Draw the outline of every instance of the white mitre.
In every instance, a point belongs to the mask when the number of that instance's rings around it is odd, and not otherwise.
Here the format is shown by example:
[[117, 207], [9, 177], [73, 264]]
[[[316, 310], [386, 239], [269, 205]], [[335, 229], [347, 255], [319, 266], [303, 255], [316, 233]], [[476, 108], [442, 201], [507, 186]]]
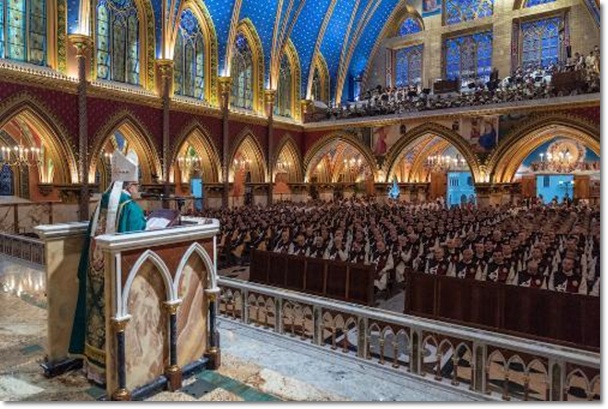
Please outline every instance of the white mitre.
[[[112, 184], [110, 190], [110, 196], [108, 202], [106, 221], [105, 234], [113, 234], [116, 230], [117, 214], [121, 196], [125, 182], [139, 182], [139, 177], [138, 158], [136, 154], [133, 150], [129, 150], [126, 156], [118, 149], [112, 154], [111, 165], [111, 172]], [[98, 221], [99, 221], [100, 206], [98, 206], [93, 219], [93, 225], [91, 231], [91, 237], [95, 234]]]
[[136, 154], [133, 150], [129, 150], [126, 156], [119, 150], [116, 150], [112, 156], [111, 164], [112, 182], [122, 181], [123, 182], [138, 182], [139, 179], [138, 158]]

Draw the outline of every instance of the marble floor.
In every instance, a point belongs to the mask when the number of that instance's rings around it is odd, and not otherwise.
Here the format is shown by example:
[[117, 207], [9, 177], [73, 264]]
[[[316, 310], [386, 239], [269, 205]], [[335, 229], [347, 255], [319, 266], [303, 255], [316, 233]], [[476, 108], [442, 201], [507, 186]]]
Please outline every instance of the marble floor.
[[[471, 401], [479, 398], [466, 392], [441, 386], [360, 361], [352, 357], [343, 356], [313, 345], [308, 345], [255, 328], [220, 318], [219, 323], [222, 352], [222, 364], [218, 372], [206, 371], [186, 380], [182, 389], [174, 393], [160, 392], [147, 400], [153, 401], [413, 401]], [[88, 383], [78, 370], [50, 379], [45, 378], [39, 365], [45, 357], [44, 347], [46, 335], [46, 306], [44, 292], [44, 275], [39, 269], [0, 259], [0, 401], [42, 401], [55, 400], [88, 401], [97, 400], [105, 394], [103, 390]]]

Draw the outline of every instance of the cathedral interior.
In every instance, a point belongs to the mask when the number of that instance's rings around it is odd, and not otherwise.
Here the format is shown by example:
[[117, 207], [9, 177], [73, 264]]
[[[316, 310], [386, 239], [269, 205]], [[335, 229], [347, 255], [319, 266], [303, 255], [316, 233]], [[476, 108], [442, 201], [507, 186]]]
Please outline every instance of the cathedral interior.
[[85, 401], [108, 400], [185, 401], [600, 401], [600, 0], [0, 0], [0, 399], [6, 401]]

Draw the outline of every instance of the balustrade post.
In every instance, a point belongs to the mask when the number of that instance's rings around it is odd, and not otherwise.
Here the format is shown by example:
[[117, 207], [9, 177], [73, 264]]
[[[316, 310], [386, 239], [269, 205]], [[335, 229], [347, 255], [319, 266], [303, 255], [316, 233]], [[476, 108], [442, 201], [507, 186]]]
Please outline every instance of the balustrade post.
[[458, 372], [458, 363], [459, 359], [457, 355], [457, 351], [455, 349], [454, 352], [452, 359], [453, 367], [453, 376], [451, 384], [455, 386], [459, 384], [459, 382], [457, 378]]
[[392, 367], [395, 368], [399, 368], [398, 355], [398, 345], [397, 338], [395, 335], [395, 339], [392, 344], [393, 344], [393, 362]]
[[550, 358], [548, 362], [549, 374], [550, 398], [551, 401], [567, 401], [567, 387], [565, 384], [565, 379], [564, 362], [558, 362]]
[[422, 355], [420, 352], [420, 335], [418, 331], [414, 329], [411, 329], [411, 337], [410, 360], [409, 371], [416, 374], [421, 374], [422, 371], [420, 370], [421, 366], [420, 360]]
[[475, 385], [474, 390], [485, 394], [487, 389], [486, 380], [486, 346], [481, 344], [473, 343], [473, 349], [475, 370], [474, 375], [474, 381]]
[[524, 389], [524, 401], [528, 401], [529, 399], [529, 385], [530, 379], [528, 371], [526, 371], [524, 375], [524, 381], [523, 379], [524, 385], [523, 384]]
[[503, 390], [502, 399], [508, 401], [510, 400], [509, 391], [509, 369], [507, 365], [507, 368], [505, 372], [505, 376], [503, 386]]
[[359, 318], [358, 323], [358, 335], [357, 356], [360, 358], [366, 358], [367, 356], [368, 345], [367, 341], [368, 331], [368, 318]]
[[245, 324], [249, 324], [249, 303], [248, 290], [243, 290], [242, 293], [242, 302], [241, 309], [242, 307], [241, 318], [243, 323]]
[[322, 310], [319, 306], [314, 306], [313, 309], [313, 342], [317, 345], [322, 345], [323, 331], [322, 324]]
[[283, 328], [284, 324], [283, 319], [283, 312], [282, 308], [283, 304], [283, 300], [280, 298], [276, 299], [275, 300], [275, 332], [282, 334], [283, 332]]
[[438, 381], [442, 381], [441, 366], [442, 355], [440, 351], [438, 350], [436, 354], [436, 358], [437, 366], [436, 371], [434, 379]]

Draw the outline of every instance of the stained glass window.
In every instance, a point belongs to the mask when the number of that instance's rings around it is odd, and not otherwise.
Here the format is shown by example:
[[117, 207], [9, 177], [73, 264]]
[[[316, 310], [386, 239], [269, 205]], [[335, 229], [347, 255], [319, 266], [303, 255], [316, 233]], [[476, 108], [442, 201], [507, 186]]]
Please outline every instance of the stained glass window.
[[419, 32], [423, 29], [422, 28], [419, 21], [416, 19], [412, 17], [407, 17], [403, 22], [400, 27], [399, 34], [401, 36], [405, 36], [410, 34], [414, 34]]
[[445, 53], [446, 79], [455, 79], [460, 78], [461, 80], [472, 79], [478, 77], [485, 82], [489, 81], [489, 77], [492, 69], [492, 31], [487, 31], [459, 37], [447, 39], [445, 42]]
[[187, 96], [199, 99], [204, 99], [204, 73], [205, 69], [204, 58], [204, 40], [202, 30], [196, 17], [189, 9], [182, 13], [180, 26], [175, 47], [174, 61], [175, 65], [174, 74], [175, 79], [174, 84], [176, 94]]
[[14, 188], [13, 173], [9, 165], [6, 164], [0, 167], [0, 196], [10, 196], [14, 194]]
[[47, 32], [47, 15], [46, 0], [0, 0], [0, 57], [44, 66], [46, 62]]
[[323, 88], [322, 79], [319, 71], [317, 67], [315, 67], [313, 76], [312, 89], [311, 91], [313, 100], [319, 101], [323, 101], [325, 102], [323, 98], [324, 93], [323, 92]]
[[139, 85], [139, 24], [137, 10], [133, 0], [99, 0], [97, 5], [96, 48], [97, 75], [99, 79], [130, 83], [135, 85]]
[[292, 102], [291, 94], [292, 88], [292, 76], [291, 65], [287, 56], [284, 54], [281, 62], [280, 69], [279, 82], [277, 92], [276, 101], [273, 114], [288, 117], [292, 116], [291, 108]]
[[231, 106], [252, 110], [253, 106], [253, 57], [251, 48], [245, 36], [240, 32], [235, 39], [234, 52], [231, 68], [232, 85], [231, 96]]
[[455, 24], [473, 20], [490, 16], [493, 14], [493, 6], [494, 0], [446, 0], [445, 5], [445, 22], [448, 24]]
[[555, 2], [555, 0], [527, 0], [525, 4], [525, 7], [532, 7], [538, 5]]
[[421, 83], [422, 63], [423, 45], [418, 45], [397, 50], [395, 54], [395, 83], [397, 87], [401, 87], [411, 85], [417, 85]]
[[552, 64], [557, 64], [559, 60], [560, 50], [560, 41], [559, 34], [560, 26], [562, 21], [561, 17], [556, 17], [524, 23], [521, 24], [522, 41], [522, 67], [528, 68], [546, 67]]

